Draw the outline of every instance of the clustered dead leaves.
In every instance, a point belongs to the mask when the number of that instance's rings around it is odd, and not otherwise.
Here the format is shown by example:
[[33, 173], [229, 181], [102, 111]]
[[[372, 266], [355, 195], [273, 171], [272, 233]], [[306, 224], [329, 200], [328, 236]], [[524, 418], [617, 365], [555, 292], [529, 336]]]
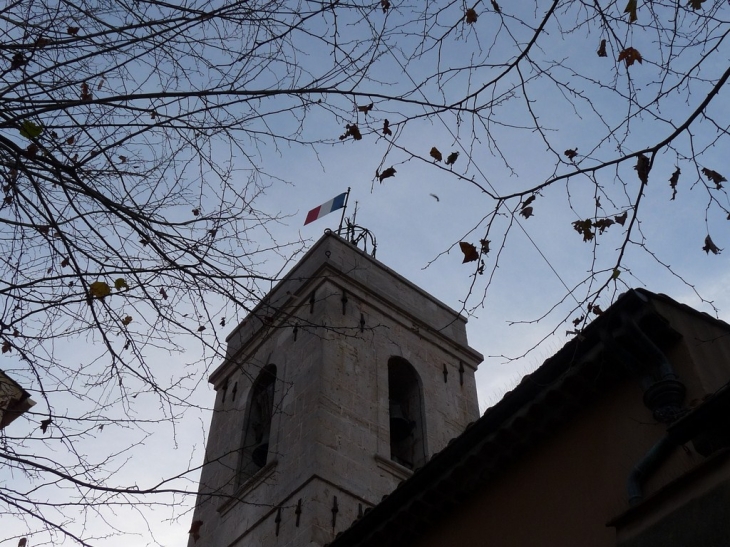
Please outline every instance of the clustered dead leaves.
[[722, 182], [726, 182], [727, 180], [725, 177], [716, 171], [707, 168], [703, 168], [702, 172], [710, 181], [714, 182], [718, 190], [722, 189]]
[[620, 215], [616, 215], [612, 219], [607, 217], [596, 219], [589, 219], [574, 221], [572, 224], [576, 232], [583, 236], [583, 241], [588, 242], [594, 239], [597, 229], [599, 236], [608, 228], [614, 224], [624, 225], [627, 219], [628, 212], [626, 211]]

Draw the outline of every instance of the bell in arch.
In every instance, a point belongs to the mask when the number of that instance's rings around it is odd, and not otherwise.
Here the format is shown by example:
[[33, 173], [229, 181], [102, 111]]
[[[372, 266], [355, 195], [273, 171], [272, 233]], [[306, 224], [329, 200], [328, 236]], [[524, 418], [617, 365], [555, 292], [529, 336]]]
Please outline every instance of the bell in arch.
[[266, 464], [267, 460], [267, 456], [269, 447], [269, 432], [267, 428], [258, 444], [254, 448], [251, 455], [252, 462], [258, 467], [262, 467]]
[[401, 403], [400, 402], [391, 400], [390, 403], [390, 425], [391, 439], [395, 441], [400, 441], [405, 439], [410, 436], [412, 431], [415, 426], [415, 422], [408, 419]]

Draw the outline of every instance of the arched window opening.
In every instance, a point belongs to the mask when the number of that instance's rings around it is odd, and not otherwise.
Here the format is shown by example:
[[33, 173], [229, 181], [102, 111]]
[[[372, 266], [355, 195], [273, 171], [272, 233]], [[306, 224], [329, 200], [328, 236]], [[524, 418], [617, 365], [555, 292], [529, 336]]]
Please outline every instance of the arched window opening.
[[238, 483], [242, 483], [267, 464], [269, 449], [269, 443], [271, 426], [276, 375], [276, 365], [268, 365], [261, 370], [252, 387], [248, 402], [246, 420], [244, 426], [243, 442], [239, 464]]
[[425, 453], [422, 392], [420, 379], [416, 371], [410, 363], [404, 359], [397, 357], [392, 357], [388, 363], [388, 377], [391, 457], [393, 461], [411, 469], [419, 467], [425, 462]]

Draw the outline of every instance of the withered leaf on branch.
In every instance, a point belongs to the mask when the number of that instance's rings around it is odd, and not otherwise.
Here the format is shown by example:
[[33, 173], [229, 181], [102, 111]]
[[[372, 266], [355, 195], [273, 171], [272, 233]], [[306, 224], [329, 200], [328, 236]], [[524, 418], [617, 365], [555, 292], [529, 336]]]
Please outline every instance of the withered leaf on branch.
[[449, 154], [449, 155], [446, 160], [445, 164], [448, 165], [453, 165], [458, 158], [460, 152], [456, 151]]
[[133, 321], [133, 318], [131, 316], [127, 315], [121, 320], [122, 325], [127, 326]]
[[564, 151], [564, 155], [569, 158], [567, 159], [573, 160], [578, 154], [577, 150], [579, 149], [577, 148], [573, 149], [568, 149]]
[[526, 219], [530, 218], [533, 214], [533, 208], [531, 204], [537, 197], [533, 194], [526, 199], [521, 205], [520, 214]]
[[346, 132], [338, 138], [341, 140], [343, 140], [350, 136], [351, 136], [356, 140], [361, 140], [362, 136], [359, 129], [356, 124], [346, 124]]
[[637, 0], [629, 0], [623, 12], [629, 14], [629, 22], [631, 23], [635, 22], [638, 18], [637, 13], [638, 4]]
[[435, 147], [432, 147], [430, 151], [430, 155], [434, 160], [438, 162], [442, 161], [443, 155], [442, 157], [442, 153]]
[[607, 43], [606, 39], [602, 39], [600, 43], [599, 47], [597, 51], [597, 55], [600, 57], [607, 57], [606, 45]]
[[628, 47], [620, 52], [618, 59], [619, 62], [623, 60], [626, 64], [627, 68], [631, 66], [636, 62], [642, 64], [643, 59], [639, 51], [632, 47]]
[[708, 233], [704, 241], [704, 245], [702, 248], [708, 255], [710, 251], [711, 252], [716, 255], [720, 254], [722, 249], [718, 248], [714, 243]]
[[584, 314], [583, 316], [582, 314], [581, 316], [571, 321], [576, 328], [585, 318]]
[[374, 105], [375, 104], [371, 103], [370, 104], [357, 107], [357, 110], [362, 113], [367, 114], [371, 111]]
[[22, 53], [18, 51], [13, 56], [10, 62], [10, 70], [16, 70], [28, 64], [28, 60]]
[[111, 289], [109, 285], [105, 282], [101, 281], [96, 281], [91, 283], [89, 287], [89, 295], [94, 298], [101, 299], [111, 294]]
[[473, 8], [469, 8], [468, 10], [467, 8], [465, 15], [465, 19], [466, 23], [471, 24], [475, 24], [473, 23], [477, 22], [478, 16], [476, 12]]
[[383, 125], [383, 129], [382, 131], [384, 136], [392, 136], [392, 131], [389, 127], [389, 120], [385, 118]]
[[501, 9], [496, 0], [491, 0], [491, 2], [492, 6], [496, 13], [501, 13]]
[[594, 238], [593, 225], [591, 218], [590, 219], [575, 221], [572, 224], [574, 228], [577, 232], [583, 236], [583, 241], [586, 242], [590, 241]]
[[10, 66], [11, 70], [16, 70], [21, 68], [29, 62], [24, 55], [20, 52], [16, 52], [13, 56], [11, 60], [11, 64]]
[[42, 420], [41, 423], [40, 428], [43, 433], [47, 433], [46, 432], [49, 426], [52, 422], [52, 418], [47, 418], [49, 419]]
[[693, 10], [697, 10], [702, 9], [702, 4], [706, 1], [704, 0], [689, 0], [688, 4]]
[[614, 224], [613, 220], [606, 218], [602, 218], [604, 219], [599, 219], [594, 222], [594, 227], [598, 229], [599, 230], [599, 234], [601, 234], [609, 227]]
[[382, 173], [378, 173], [376, 170], [376, 176], [379, 180], [380, 183], [382, 183], [384, 179], [389, 178], [395, 176], [396, 172], [396, 170], [391, 166], [383, 171]]
[[721, 182], [725, 182], [728, 180], [719, 173], [713, 170], [706, 168], [702, 168], [702, 173], [711, 181], [715, 183], [718, 190], [723, 188]]
[[485, 239], [481, 239], [480, 241], [481, 249], [481, 253], [485, 255], [489, 254], [490, 248], [490, 240]]
[[643, 154], [640, 154], [637, 158], [637, 163], [634, 168], [637, 172], [639, 178], [643, 184], [648, 184], [648, 177], [651, 166], [649, 158]]
[[27, 543], [27, 538], [21, 538], [18, 543], [18, 547], [26, 547]]
[[91, 91], [89, 85], [85, 82], [83, 82], [81, 88], [81, 92], [80, 97], [82, 101], [89, 101], [93, 98], [92, 97]]
[[672, 191], [672, 195], [671, 200], [675, 199], [677, 193], [677, 189], [678, 179], [681, 172], [679, 167], [676, 167], [676, 169], [671, 176], [669, 180]]
[[12, 349], [12, 345], [9, 341], [5, 340], [2, 345], [2, 350], [1, 350], [3, 354], [6, 353], [10, 352]]
[[588, 306], [588, 310], [596, 315], [601, 315], [603, 312], [599, 305], [595, 304], [589, 304]]
[[383, 13], [387, 12], [390, 7], [390, 1], [388, 0], [380, 0], [380, 4], [382, 8]]
[[624, 225], [628, 215], [628, 211], [626, 211], [620, 215], [618, 215], [614, 217], [614, 221], [622, 226]]
[[164, 287], [162, 288], [160, 288], [160, 294], [164, 301], [168, 299], [168, 295], [166, 292]]
[[461, 241], [459, 244], [461, 250], [464, 255], [463, 263], [465, 263], [473, 261], [477, 261], [479, 258], [479, 253], [474, 245], [470, 243]]
[[202, 325], [198, 327], [197, 332], [201, 332], [207, 329], [206, 328], [204, 325]]
[[67, 29], [67, 34], [74, 36], [78, 35], [80, 29], [79, 27], [69, 26]]

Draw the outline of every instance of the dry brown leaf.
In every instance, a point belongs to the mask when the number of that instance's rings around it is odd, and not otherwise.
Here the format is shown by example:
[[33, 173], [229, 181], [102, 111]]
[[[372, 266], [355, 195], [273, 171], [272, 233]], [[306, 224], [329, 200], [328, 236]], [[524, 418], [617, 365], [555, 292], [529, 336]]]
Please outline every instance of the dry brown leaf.
[[629, 22], [632, 23], [638, 20], [637, 10], [638, 6], [637, 0], [629, 0], [623, 12], [629, 14]]
[[350, 136], [352, 136], [354, 140], [361, 140], [362, 136], [359, 129], [356, 124], [346, 124], [346, 132], [338, 138], [341, 140], [343, 140]]
[[702, 248], [708, 255], [710, 251], [711, 252], [716, 255], [720, 254], [722, 249], [718, 248], [714, 243], [711, 238], [709, 234], [705, 238], [704, 244]]
[[81, 86], [81, 92], [80, 97], [82, 101], [89, 101], [93, 98], [92, 97], [91, 91], [89, 86], [85, 81]]
[[618, 59], [619, 62], [623, 60], [626, 64], [627, 68], [631, 66], [636, 62], [642, 64], [643, 59], [639, 51], [632, 47], [628, 47], [620, 52]]
[[442, 157], [442, 153], [435, 147], [432, 147], [430, 151], [430, 155], [434, 160], [438, 162], [442, 161], [443, 155]]
[[681, 172], [679, 167], [676, 167], [676, 169], [669, 179], [671, 190], [672, 188], [672, 195], [671, 200], [675, 199], [677, 193], [677, 189], [678, 179]]
[[473, 261], [477, 261], [479, 258], [479, 253], [474, 245], [470, 243], [461, 241], [459, 244], [461, 250], [464, 255], [463, 263], [465, 263]]
[[648, 184], [648, 177], [651, 166], [650, 159], [643, 154], [639, 154], [637, 158], [637, 163], [634, 168], [637, 172], [639, 178], [643, 184]]
[[396, 172], [396, 170], [391, 166], [383, 171], [383, 172], [378, 174], [377, 170], [376, 172], [376, 176], [379, 180], [380, 183], [382, 183], [384, 179], [389, 178], [395, 176]]
[[606, 44], [607, 43], [606, 39], [602, 39], [600, 43], [599, 47], [597, 51], [597, 55], [600, 57], [607, 57]]
[[485, 255], [489, 254], [490, 248], [490, 240], [485, 239], [481, 239], [480, 241], [481, 249], [481, 253]]
[[577, 232], [583, 236], [583, 241], [586, 242], [591, 241], [594, 237], [593, 224], [591, 219], [587, 219], [580, 221], [575, 221], [571, 224]]
[[614, 220], [613, 220], [606, 218], [602, 218], [604, 219], [599, 219], [594, 222], [594, 227], [598, 229], [599, 230], [599, 234], [601, 234], [609, 227], [615, 223]]
[[478, 16], [476, 12], [473, 8], [469, 8], [468, 10], [467, 8], [465, 15], [465, 19], [466, 23], [471, 24], [475, 24], [473, 23], [477, 22]]
[[707, 168], [703, 168], [702, 173], [711, 181], [715, 183], [718, 190], [723, 188], [721, 182], [725, 182], [728, 180], [724, 176], [717, 172], [713, 170]]

